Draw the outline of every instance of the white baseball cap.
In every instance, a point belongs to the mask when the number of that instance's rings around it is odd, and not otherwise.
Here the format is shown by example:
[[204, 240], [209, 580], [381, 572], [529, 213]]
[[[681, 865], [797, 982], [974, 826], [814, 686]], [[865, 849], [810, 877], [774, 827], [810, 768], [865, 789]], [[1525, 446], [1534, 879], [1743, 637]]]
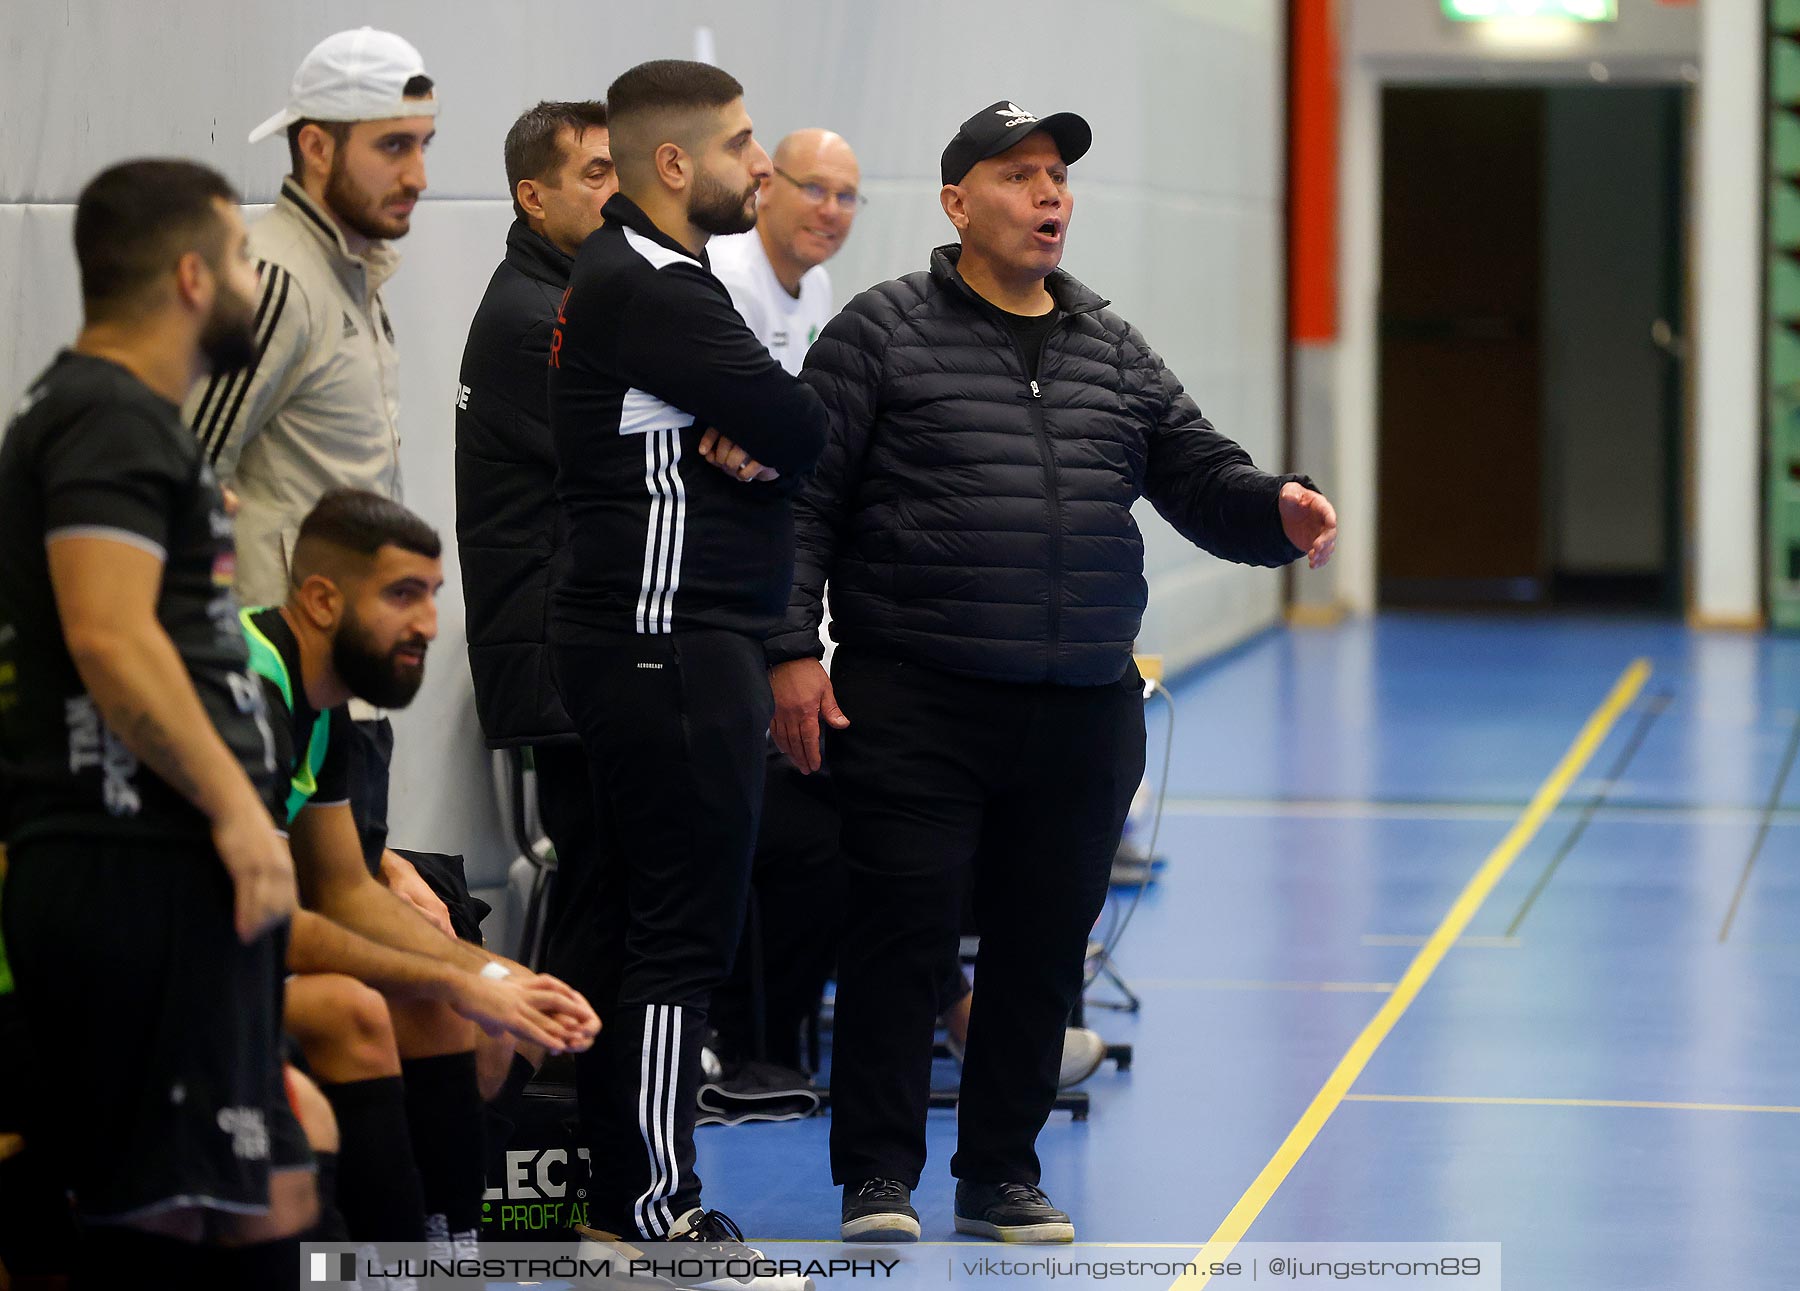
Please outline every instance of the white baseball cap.
[[365, 26], [326, 37], [305, 56], [291, 81], [287, 106], [256, 127], [247, 138], [253, 144], [303, 120], [350, 122], [437, 115], [436, 99], [404, 98], [402, 89], [412, 77], [426, 75], [421, 55], [409, 42], [397, 35]]

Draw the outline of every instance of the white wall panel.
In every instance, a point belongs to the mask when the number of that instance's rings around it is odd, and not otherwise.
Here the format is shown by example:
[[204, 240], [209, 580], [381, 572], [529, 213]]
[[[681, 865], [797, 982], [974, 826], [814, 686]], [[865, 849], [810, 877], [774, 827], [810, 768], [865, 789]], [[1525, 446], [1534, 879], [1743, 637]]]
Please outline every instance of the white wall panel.
[[1695, 217], [1697, 225], [1693, 335], [1695, 350], [1695, 524], [1691, 608], [1701, 621], [1743, 625], [1759, 621], [1762, 613], [1760, 514], [1764, 467], [1759, 382], [1762, 339], [1760, 243], [1765, 166], [1761, 139], [1764, 35], [1758, 6], [1714, 3], [1703, 10], [1701, 36], [1705, 72], [1696, 109]]
[[[474, 720], [453, 547], [451, 397], [467, 323], [500, 251], [507, 220], [500, 143], [515, 114], [540, 97], [599, 97], [619, 70], [648, 57], [692, 55], [695, 26], [711, 26], [720, 63], [739, 77], [765, 144], [802, 125], [830, 125], [859, 149], [871, 202], [832, 269], [840, 302], [875, 282], [925, 266], [930, 248], [951, 238], [937, 201], [937, 156], [960, 119], [995, 98], [1010, 97], [1037, 111], [1076, 109], [1093, 122], [1097, 145], [1074, 172], [1078, 206], [1067, 265], [1143, 329], [1214, 421], [1269, 467], [1279, 466], [1281, 53], [1280, 7], [1262, 0], [1044, 0], [1025, 9], [1002, 0], [666, 0], [661, 5], [457, 0], [316, 0], [300, 6], [261, 0], [65, 0], [0, 8], [0, 382], [7, 403], [74, 333], [79, 320], [68, 204], [99, 167], [131, 155], [188, 154], [219, 167], [255, 202], [270, 200], [287, 159], [281, 141], [245, 144], [248, 130], [281, 105], [295, 62], [323, 34], [363, 22], [397, 30], [417, 44], [439, 85], [442, 106], [430, 185], [388, 296], [402, 354], [403, 454], [408, 500], [451, 541], [441, 636], [419, 699], [401, 718], [391, 817], [397, 842], [468, 854], [477, 883], [494, 883], [513, 852], [501, 829]], [[1274, 575], [1230, 568], [1193, 551], [1143, 506], [1153, 598], [1143, 643], [1185, 663], [1272, 622], [1279, 592]]]
[[412, 707], [395, 717], [397, 748], [389, 816], [397, 839], [412, 847], [468, 854], [480, 882], [498, 881], [513, 848], [470, 840], [503, 837], [492, 791], [488, 756], [480, 740], [467, 659], [462, 594], [455, 553], [453, 403], [467, 327], [498, 257], [511, 219], [510, 207], [502, 201], [438, 201], [424, 208], [405, 244], [407, 257], [391, 293], [390, 312], [401, 343], [402, 461], [407, 503], [438, 529], [446, 543], [446, 586], [440, 598], [440, 638], [432, 650], [426, 683]]
[[32, 377], [48, 363], [56, 350], [74, 337], [81, 318], [72, 241], [73, 208], [0, 204], [0, 270], [5, 276], [0, 285], [0, 407], [10, 408]]

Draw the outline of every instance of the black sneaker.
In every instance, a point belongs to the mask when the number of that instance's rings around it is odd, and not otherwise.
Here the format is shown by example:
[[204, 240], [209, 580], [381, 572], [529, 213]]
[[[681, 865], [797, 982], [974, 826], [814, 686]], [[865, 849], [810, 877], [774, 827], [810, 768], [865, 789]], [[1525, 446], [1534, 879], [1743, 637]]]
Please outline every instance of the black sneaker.
[[918, 1215], [910, 1203], [911, 1189], [899, 1181], [890, 1179], [875, 1179], [844, 1187], [841, 1220], [841, 1235], [843, 1241], [886, 1243], [916, 1242], [921, 1237]]
[[1035, 1186], [1018, 1183], [985, 1184], [964, 1180], [957, 1183], [954, 1207], [956, 1231], [1013, 1243], [1070, 1243], [1074, 1241], [1074, 1228], [1069, 1216], [1054, 1207], [1044, 1193]]

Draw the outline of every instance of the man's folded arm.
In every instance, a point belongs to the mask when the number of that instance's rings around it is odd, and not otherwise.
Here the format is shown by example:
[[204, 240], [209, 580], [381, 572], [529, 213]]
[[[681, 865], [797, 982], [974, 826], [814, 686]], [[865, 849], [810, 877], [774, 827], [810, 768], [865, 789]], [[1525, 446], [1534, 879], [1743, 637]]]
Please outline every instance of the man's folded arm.
[[660, 270], [658, 290], [639, 292], [627, 306], [632, 317], [623, 331], [620, 356], [626, 380], [695, 418], [697, 427], [715, 429], [762, 464], [790, 477], [812, 469], [825, 445], [827, 426], [825, 410], [817, 395], [781, 367], [748, 327], [717, 283], [695, 277], [705, 271], [680, 267]]

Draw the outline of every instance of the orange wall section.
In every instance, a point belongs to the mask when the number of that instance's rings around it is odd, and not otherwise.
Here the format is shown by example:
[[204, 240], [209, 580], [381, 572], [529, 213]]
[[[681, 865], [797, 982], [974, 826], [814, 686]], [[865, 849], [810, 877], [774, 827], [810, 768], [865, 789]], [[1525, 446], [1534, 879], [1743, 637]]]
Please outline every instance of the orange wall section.
[[1336, 0], [1290, 0], [1291, 62], [1289, 84], [1289, 311], [1291, 339], [1296, 342], [1326, 342], [1336, 339], [1337, 281], [1338, 52]]

